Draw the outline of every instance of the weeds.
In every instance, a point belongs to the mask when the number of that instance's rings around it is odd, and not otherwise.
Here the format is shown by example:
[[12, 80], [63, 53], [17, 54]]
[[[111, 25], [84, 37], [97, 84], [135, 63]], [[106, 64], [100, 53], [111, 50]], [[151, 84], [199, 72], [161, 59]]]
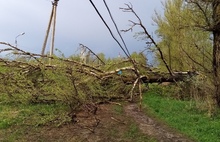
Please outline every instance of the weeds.
[[220, 120], [218, 119], [220, 115], [217, 115], [212, 117], [208, 117], [206, 111], [202, 111], [196, 107], [196, 103], [191, 101], [183, 101], [170, 98], [167, 98], [163, 97], [151, 92], [147, 93], [143, 100], [145, 105], [152, 114], [157, 116], [158, 117], [163, 120], [171, 126], [182, 132], [197, 141], [206, 142], [218, 142], [220, 138]]
[[[2, 101], [0, 104], [0, 141], [4, 142], [25, 141], [50, 141], [58, 139], [64, 141], [70, 141], [69, 137], [76, 139], [75, 141], [84, 141], [89, 135], [96, 140], [100, 138], [105, 141], [123, 141], [130, 142], [134, 141], [141, 142], [149, 142], [150, 138], [141, 133], [137, 126], [131, 119], [126, 117], [122, 106], [116, 105], [109, 105], [108, 112], [104, 111], [107, 109], [100, 109], [96, 117], [101, 119], [101, 124], [96, 129], [96, 133], [90, 134], [88, 133], [88, 129], [82, 129], [79, 124], [91, 126], [92, 120], [91, 118], [84, 117], [83, 114], [78, 124], [73, 124], [67, 114], [69, 111], [69, 107], [62, 104], [57, 103], [53, 104], [33, 104], [27, 103], [25, 104], [17, 102], [18, 103], [11, 103], [10, 104], [8, 100], [4, 100], [2, 95]], [[85, 136], [81, 136], [82, 133], [85, 133]], [[110, 118], [116, 118], [116, 121]]]
[[49, 104], [51, 105], [45, 104], [29, 104], [13, 103], [9, 103], [3, 102], [5, 103], [0, 104], [0, 129], [6, 129], [13, 125], [18, 125], [16, 126], [23, 125], [31, 126], [33, 127], [41, 125], [46, 125], [52, 122], [54, 123], [52, 124], [58, 125], [62, 122], [65, 121], [69, 121], [69, 117], [68, 119], [66, 114], [68, 110], [69, 109], [62, 104]]

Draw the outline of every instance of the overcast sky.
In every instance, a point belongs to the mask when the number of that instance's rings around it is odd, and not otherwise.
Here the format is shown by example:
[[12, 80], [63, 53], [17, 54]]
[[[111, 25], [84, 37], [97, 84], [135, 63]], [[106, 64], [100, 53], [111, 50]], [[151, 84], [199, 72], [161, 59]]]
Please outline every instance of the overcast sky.
[[[123, 53], [115, 42], [111, 37], [108, 31], [88, 0], [59, 0], [57, 11], [57, 19], [55, 43], [55, 47], [62, 51], [67, 56], [74, 54], [77, 54], [77, 49], [81, 43], [89, 47], [96, 53], [103, 52], [108, 57], [114, 57], [118, 56], [119, 52], [123, 55]], [[17, 38], [18, 47], [29, 52], [39, 53], [41, 52], [44, 39], [52, 8], [51, 0], [0, 0], [1, 9], [0, 10], [0, 41], [8, 42], [15, 45], [15, 37], [24, 31], [26, 34]], [[106, 0], [107, 3], [120, 30], [129, 28], [129, 24], [128, 20], [136, 21], [135, 17], [130, 13], [125, 13], [120, 10], [119, 7], [125, 7], [124, 3], [132, 3], [134, 9], [143, 21], [143, 23], [149, 31], [149, 33], [153, 33], [157, 27], [153, 25], [152, 15], [153, 16], [155, 10], [162, 12], [162, 7], [161, 0]], [[123, 33], [122, 34], [130, 52], [143, 50], [145, 46], [144, 41], [139, 41], [133, 37], [136, 32]], [[102, 0], [93, 0], [100, 12], [103, 16], [114, 32], [114, 35], [117, 35], [106, 9]], [[46, 52], [49, 52], [49, 45], [47, 45]], [[142, 29], [136, 28], [137, 32]]]

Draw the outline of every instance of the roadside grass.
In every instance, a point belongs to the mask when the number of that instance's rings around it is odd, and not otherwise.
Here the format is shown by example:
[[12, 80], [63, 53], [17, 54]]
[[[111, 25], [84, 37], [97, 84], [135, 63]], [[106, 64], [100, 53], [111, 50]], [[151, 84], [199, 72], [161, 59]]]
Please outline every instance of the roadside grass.
[[[0, 124], [0, 129], [4, 129], [8, 128], [12, 125], [20, 125], [35, 126], [46, 125], [47, 123], [54, 122], [52, 123], [57, 122], [56, 125], [60, 125], [58, 124], [63, 122], [59, 122], [57, 121], [64, 117], [65, 113], [66, 112], [64, 107], [62, 105], [56, 104], [49, 104], [51, 105], [41, 104], [33, 105], [29, 104], [31, 105], [19, 105], [15, 107], [16, 106], [6, 105], [2, 105], [0, 106], [1, 108], [0, 119], [1, 117]], [[67, 120], [67, 118], [66, 118], [63, 120]], [[65, 111], [60, 111], [63, 110]]]
[[150, 113], [159, 119], [163, 121], [169, 125], [174, 128], [193, 139], [196, 141], [203, 142], [219, 142], [220, 140], [220, 114], [216, 114], [218, 115], [212, 117], [208, 117], [207, 113], [203, 111], [198, 110], [195, 105], [192, 102], [188, 101], [184, 101], [173, 99], [169, 97], [164, 97], [154, 92], [156, 91], [148, 91], [144, 96], [143, 101], [144, 107], [148, 113]]
[[[68, 134], [69, 134], [69, 137], [83, 138], [83, 136], [77, 136], [74, 132], [79, 131], [82, 133], [87, 133], [88, 130], [83, 128], [75, 130], [76, 126], [69, 123], [71, 120], [68, 116], [68, 107], [63, 104], [58, 103], [52, 104], [39, 104], [21, 103], [22, 101], [10, 99], [7, 95], [1, 95], [0, 98], [0, 141], [3, 142], [28, 141], [48, 141], [53, 140], [62, 141], [68, 141]], [[133, 141], [138, 142], [154, 142], [155, 140], [141, 133], [137, 125], [131, 118], [127, 118], [124, 111], [123, 106], [114, 105], [109, 112], [105, 112], [107, 116], [99, 116], [105, 118], [102, 120], [99, 128], [97, 128], [97, 133], [93, 133], [99, 137], [106, 138], [106, 141], [111, 140], [117, 140], [129, 142]], [[111, 116], [117, 119], [112, 121]], [[62, 137], [63, 134], [66, 137]], [[90, 122], [86, 122], [89, 124], [90, 125]], [[66, 135], [65, 132], [69, 133]], [[60, 131], [64, 130], [64, 132]]]
[[66, 114], [68, 108], [61, 104], [34, 104], [22, 103], [11, 100], [11, 102], [7, 96], [1, 95], [0, 100], [0, 141], [14, 141], [22, 138], [22, 136], [26, 135], [31, 128], [31, 131], [37, 131], [37, 127], [39, 126], [52, 125], [58, 126], [64, 123], [65, 122], [70, 121]]

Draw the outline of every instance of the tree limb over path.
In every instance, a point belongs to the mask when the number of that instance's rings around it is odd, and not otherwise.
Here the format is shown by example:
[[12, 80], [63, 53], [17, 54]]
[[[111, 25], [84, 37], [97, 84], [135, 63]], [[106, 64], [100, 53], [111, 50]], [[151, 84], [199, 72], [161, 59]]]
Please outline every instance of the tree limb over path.
[[[120, 77], [126, 85], [127, 84], [134, 83], [137, 78], [136, 74], [134, 73], [138, 72], [143, 83], [153, 83], [170, 82], [183, 81], [186, 79], [198, 74], [199, 73], [193, 72], [173, 72], [171, 76], [170, 73], [162, 73], [154, 71], [151, 68], [141, 64], [137, 63], [136, 63], [138, 67], [136, 70], [131, 63], [130, 66], [126, 66], [118, 68], [116, 68], [113, 70], [108, 70], [102, 69], [103, 65], [101, 68], [99, 67], [92, 66], [78, 61], [51, 56], [44, 55], [27, 52], [20, 49], [8, 43], [2, 42], [0, 42], [1, 45], [4, 45], [8, 47], [6, 48], [0, 49], [1, 53], [7, 51], [11, 51], [17, 55], [21, 55], [28, 59], [33, 58], [32, 62], [23, 61], [15, 60], [10, 60], [2, 58], [0, 58], [0, 62], [4, 64], [1, 65], [14, 66], [12, 67], [22, 68], [26, 70], [26, 73], [29, 67], [35, 68], [39, 68], [40, 65], [45, 65], [43, 66], [47, 69], [54, 69], [61, 68], [63, 67], [58, 64], [54, 65], [50, 65], [46, 63], [42, 62], [44, 58], [49, 58], [53, 60], [57, 60], [66, 63], [64, 64], [69, 64], [74, 67], [74, 68], [77, 72], [81, 72], [82, 74], [86, 74], [90, 76], [96, 77], [98, 79], [103, 80], [108, 78], [112, 78], [114, 76], [120, 76]], [[124, 60], [118, 63], [119, 64], [123, 63], [128, 64], [130, 60]], [[120, 71], [126, 72], [121, 75], [117, 73]], [[145, 70], [141, 72], [139, 70]], [[13, 52], [16, 50], [18, 52]]]

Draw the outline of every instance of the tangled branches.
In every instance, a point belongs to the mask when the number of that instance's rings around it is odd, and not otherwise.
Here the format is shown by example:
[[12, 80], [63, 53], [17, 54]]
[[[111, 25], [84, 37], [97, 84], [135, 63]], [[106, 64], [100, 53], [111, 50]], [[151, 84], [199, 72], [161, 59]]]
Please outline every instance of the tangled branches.
[[[135, 70], [129, 61], [120, 61], [116, 64], [98, 66], [86, 64], [79, 61], [66, 58], [61, 58], [54, 56], [49, 56], [26, 52], [8, 43], [0, 42], [0, 44], [6, 46], [6, 48], [1, 49], [1, 53], [10, 51], [10, 54], [17, 56], [16, 58], [12, 57], [6, 58], [0, 58], [0, 77], [1, 79], [0, 84], [2, 87], [1, 93], [7, 93], [11, 97], [15, 97], [19, 96], [27, 101], [34, 103], [52, 103], [60, 101], [70, 106], [72, 112], [79, 111], [86, 103], [94, 106], [99, 103], [109, 101], [113, 99], [127, 99], [133, 83], [136, 79]], [[48, 64], [48, 58], [52, 61], [53, 64]], [[123, 71], [123, 74], [118, 73]]]
[[[0, 81], [1, 89], [0, 93], [8, 94], [9, 97], [23, 99], [20, 101], [25, 101], [33, 103], [53, 103], [60, 102], [69, 106], [70, 110], [70, 115], [74, 118], [76, 112], [82, 110], [82, 109], [95, 114], [97, 107], [96, 105], [100, 103], [112, 101], [116, 99], [128, 99], [132, 101], [134, 97], [134, 94], [138, 94], [139, 98], [142, 98], [142, 90], [145, 84], [156, 82], [171, 82], [184, 80], [189, 74], [188, 72], [184, 73], [177, 73], [172, 76], [167, 73], [162, 74], [162, 73], [152, 71], [146, 64], [144, 65], [132, 59], [132, 61], [129, 59], [115, 61], [111, 63], [101, 65], [89, 64], [83, 63], [75, 59], [66, 58], [62, 58], [55, 56], [42, 55], [33, 53], [26, 52], [10, 44], [1, 41], [0, 44], [7, 47], [0, 49], [1, 53], [10, 51], [10, 54], [16, 55], [16, 58], [12, 57], [6, 58], [0, 58]], [[49, 64], [49, 58], [52, 63], [53, 64]], [[92, 110], [88, 109], [92, 108]]]

